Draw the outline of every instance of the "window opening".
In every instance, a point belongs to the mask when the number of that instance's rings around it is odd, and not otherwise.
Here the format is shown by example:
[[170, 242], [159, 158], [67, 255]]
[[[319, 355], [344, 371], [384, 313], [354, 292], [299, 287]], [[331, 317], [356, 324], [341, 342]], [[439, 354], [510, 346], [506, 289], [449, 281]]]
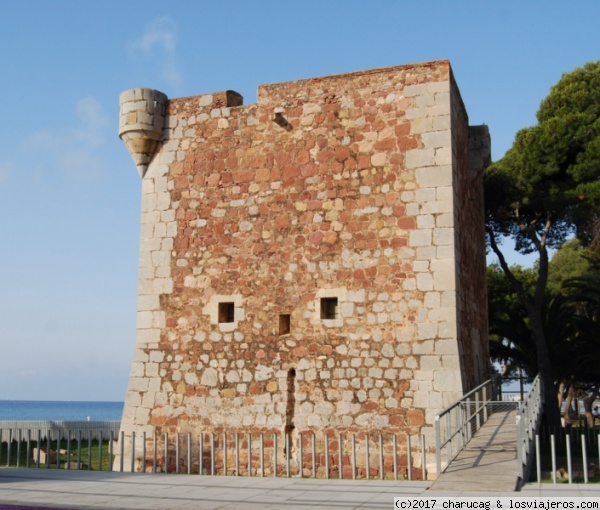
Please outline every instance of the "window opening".
[[234, 302], [224, 302], [219, 304], [219, 323], [234, 323]]
[[337, 318], [338, 298], [336, 297], [330, 297], [326, 298], [321, 298], [321, 319], [325, 319], [330, 320]]
[[285, 335], [290, 333], [291, 329], [291, 319], [290, 314], [280, 314], [279, 317], [279, 335]]

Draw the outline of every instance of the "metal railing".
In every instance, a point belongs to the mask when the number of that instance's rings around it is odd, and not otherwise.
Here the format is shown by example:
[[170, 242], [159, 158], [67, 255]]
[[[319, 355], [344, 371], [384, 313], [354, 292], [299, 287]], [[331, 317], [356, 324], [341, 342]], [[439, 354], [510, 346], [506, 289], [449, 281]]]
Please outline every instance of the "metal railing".
[[536, 478], [538, 485], [544, 481], [550, 481], [554, 484], [559, 483], [600, 483], [600, 435], [595, 428], [586, 428], [580, 433], [565, 433], [564, 429], [559, 430], [557, 435], [553, 434], [536, 434], [535, 439]]
[[113, 446], [119, 432], [120, 422], [112, 422], [36, 421], [0, 421], [0, 465], [31, 468], [52, 467], [70, 469], [92, 469], [93, 462], [98, 470], [110, 470], [113, 454]]
[[[488, 419], [489, 415], [493, 412], [497, 392], [497, 379], [489, 379], [440, 412], [435, 418], [436, 458], [437, 475], [439, 476], [447, 466], [465, 447], [472, 437]], [[445, 461], [445, 466], [441, 466], [443, 457]], [[503, 401], [499, 404], [508, 404]]]
[[410, 480], [427, 478], [427, 448], [425, 436], [402, 436], [401, 442], [396, 434], [373, 433], [369, 434], [296, 432], [290, 435], [273, 432], [256, 433], [240, 432], [220, 432], [127, 435], [110, 430], [108, 434], [101, 432], [93, 439], [91, 429], [86, 432], [80, 429], [38, 430], [6, 428], [0, 428], [0, 465], [19, 467], [53, 468], [210, 475], [302, 477], [352, 479]]
[[522, 481], [527, 481], [533, 461], [532, 451], [539, 451], [539, 448], [535, 448], [535, 437], [539, 429], [543, 407], [543, 402], [541, 392], [541, 380], [539, 376], [536, 376], [528, 393], [524, 400], [520, 404], [516, 418], [517, 432], [517, 457], [518, 461], [519, 477]]
[[233, 432], [209, 432], [197, 434], [146, 434], [126, 436], [122, 433], [119, 442], [119, 449], [113, 469], [119, 471], [176, 473], [268, 477], [298, 477], [336, 479], [370, 479], [393, 480], [427, 478], [425, 436], [406, 436], [406, 443], [400, 443], [396, 434], [370, 433], [318, 433], [307, 431], [284, 434], [273, 432], [256, 433]]

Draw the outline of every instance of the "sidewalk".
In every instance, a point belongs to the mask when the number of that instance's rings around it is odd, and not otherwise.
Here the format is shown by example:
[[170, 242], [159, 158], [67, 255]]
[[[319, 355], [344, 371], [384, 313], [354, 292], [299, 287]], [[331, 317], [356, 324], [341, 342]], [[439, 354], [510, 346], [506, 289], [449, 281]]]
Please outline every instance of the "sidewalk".
[[568, 496], [600, 497], [600, 485], [527, 485], [522, 492], [483, 492], [435, 491], [428, 490], [431, 482], [403, 481], [328, 480], [301, 478], [251, 478], [247, 477], [149, 474], [33, 469], [0, 468], [0, 510], [3, 504], [37, 506], [47, 508], [123, 510], [201, 510], [226, 509], [263, 510], [273, 509], [300, 510], [311, 509], [330, 510], [353, 509], [388, 509], [393, 507], [394, 496], [549, 496], [553, 497]]

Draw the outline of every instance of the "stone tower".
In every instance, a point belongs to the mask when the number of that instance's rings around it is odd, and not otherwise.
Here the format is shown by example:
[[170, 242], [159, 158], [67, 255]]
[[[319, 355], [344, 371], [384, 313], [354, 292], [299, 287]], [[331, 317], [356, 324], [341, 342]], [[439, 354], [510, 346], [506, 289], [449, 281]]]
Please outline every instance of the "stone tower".
[[423, 434], [432, 446], [435, 413], [486, 379], [488, 363], [482, 175], [491, 155], [487, 127], [469, 127], [466, 111], [447, 60], [260, 86], [257, 103], [243, 106], [241, 95], [231, 91], [168, 100], [164, 94], [150, 89], [129, 90], [121, 95], [120, 137], [126, 142], [142, 177], [142, 205], [137, 336], [122, 425], [127, 449], [135, 432], [135, 457], [140, 462], [144, 451], [139, 438], [190, 433], [290, 434], [292, 442], [305, 433], [338, 437], [342, 433], [400, 435]]

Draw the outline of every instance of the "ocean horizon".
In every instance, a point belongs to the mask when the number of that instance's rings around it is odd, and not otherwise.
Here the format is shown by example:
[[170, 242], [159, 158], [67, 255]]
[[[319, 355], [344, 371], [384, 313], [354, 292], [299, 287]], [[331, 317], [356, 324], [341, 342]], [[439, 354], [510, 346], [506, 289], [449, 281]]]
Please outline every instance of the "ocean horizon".
[[38, 401], [16, 400], [0, 400], [0, 421], [99, 421], [120, 421], [122, 417], [124, 402], [120, 401]]

